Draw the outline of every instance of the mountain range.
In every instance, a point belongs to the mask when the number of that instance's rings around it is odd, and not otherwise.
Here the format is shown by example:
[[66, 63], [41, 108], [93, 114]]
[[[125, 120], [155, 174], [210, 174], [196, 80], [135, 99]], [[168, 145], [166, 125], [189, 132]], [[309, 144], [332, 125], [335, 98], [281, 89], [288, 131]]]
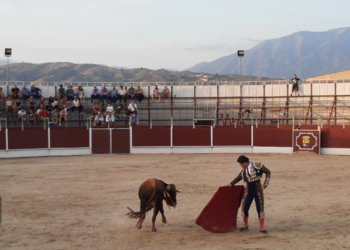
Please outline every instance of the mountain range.
[[[246, 75], [251, 75], [265, 77], [273, 77], [292, 78], [293, 74], [297, 74], [299, 78], [303, 78], [326, 74], [350, 69], [350, 27], [320, 32], [301, 31], [279, 38], [264, 41], [252, 48], [245, 51], [245, 55], [242, 60], [242, 73]], [[203, 62], [185, 70], [195, 72], [226, 74], [239, 74], [239, 59], [236, 54], [231, 54], [217, 59], [211, 62]]]

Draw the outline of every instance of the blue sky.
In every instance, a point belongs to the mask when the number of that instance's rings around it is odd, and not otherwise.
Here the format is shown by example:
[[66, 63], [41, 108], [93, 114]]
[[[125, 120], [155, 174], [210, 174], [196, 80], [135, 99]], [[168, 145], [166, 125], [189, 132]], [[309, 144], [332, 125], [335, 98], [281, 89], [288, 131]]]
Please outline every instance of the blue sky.
[[239, 49], [250, 49], [263, 40], [276, 38], [300, 31], [323, 31], [331, 29], [350, 26], [349, 12], [350, 8], [350, 1], [346, 0], [303, 0], [286, 1], [278, 0], [248, 0], [244, 1], [228, 0], [128, 0], [100, 1], [80, 0], [30, 0], [1, 0], [0, 5], [1, 31], [0, 48], [13, 47], [13, 60], [37, 63], [63, 61], [78, 63], [102, 63], [110, 66], [141, 67], [153, 69], [165, 68], [184, 69], [204, 61], [211, 61], [223, 56], [234, 53]]

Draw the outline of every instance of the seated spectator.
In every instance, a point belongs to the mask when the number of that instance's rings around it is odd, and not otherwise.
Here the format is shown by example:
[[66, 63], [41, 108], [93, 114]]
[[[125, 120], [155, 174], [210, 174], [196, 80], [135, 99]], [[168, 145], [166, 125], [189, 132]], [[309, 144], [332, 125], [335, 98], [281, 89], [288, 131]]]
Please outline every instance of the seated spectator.
[[226, 126], [226, 120], [224, 118], [221, 123], [221, 126]]
[[34, 113], [32, 109], [29, 109], [28, 112], [28, 116], [27, 114], [28, 120], [28, 122], [34, 122], [32, 123], [36, 124], [36, 118]]
[[122, 103], [121, 105], [121, 102], [118, 100], [116, 105], [114, 107], [115, 111], [115, 115], [116, 115], [118, 119], [120, 119], [122, 114], [123, 114], [124, 107]]
[[51, 105], [52, 106], [52, 110], [54, 110], [56, 107], [59, 112], [61, 109], [59, 105], [58, 106], [58, 101], [54, 101]]
[[44, 105], [39, 105], [39, 107], [37, 111], [37, 123], [40, 124], [40, 121], [44, 121], [44, 119], [46, 116], [46, 111], [44, 107]]
[[64, 88], [63, 89], [63, 85], [60, 85], [60, 87], [58, 91], [58, 97], [60, 101], [63, 97], [67, 96], [66, 95], [66, 92]]
[[82, 86], [78, 86], [80, 87], [76, 88], [76, 92], [78, 96], [80, 103], [85, 103], [85, 98], [84, 91]]
[[16, 121], [16, 125], [17, 127], [20, 120], [23, 121], [24, 126], [26, 126], [28, 122], [27, 115], [27, 114], [23, 107], [18, 111], [18, 115]]
[[240, 120], [238, 124], [238, 126], [244, 127], [245, 125], [244, 121], [241, 119]]
[[59, 117], [59, 112], [56, 106], [52, 112], [51, 119], [54, 124], [55, 125], [59, 124], [58, 123]]
[[6, 103], [5, 107], [5, 111], [7, 115], [9, 112], [15, 114], [17, 113], [16, 105], [14, 101], [13, 102], [12, 98], [10, 94], [6, 100], [5, 105]]
[[127, 114], [127, 116], [130, 116], [132, 114], [136, 114], [137, 116], [137, 104], [133, 102], [135, 101], [133, 100], [132, 100], [128, 107]]
[[120, 86], [120, 88], [117, 95], [119, 101], [120, 99], [120, 101], [124, 100], [125, 103], [125, 89], [124, 91], [123, 86]]
[[4, 96], [2, 88], [0, 86], [0, 105], [3, 106], [3, 103], [5, 99]]
[[51, 104], [47, 104], [45, 107], [46, 112], [48, 117], [51, 117], [51, 115], [53, 108]]
[[134, 113], [131, 118], [131, 124], [132, 126], [137, 125], [138, 126], [139, 125], [139, 121], [138, 118], [137, 118], [135, 113]]
[[42, 95], [39, 101], [39, 106], [42, 105], [46, 106], [45, 105], [45, 100], [43, 96]]
[[55, 100], [54, 97], [50, 96], [48, 100], [48, 104], [52, 106], [52, 104]]
[[19, 98], [18, 97], [15, 103], [16, 107], [16, 111], [17, 109], [18, 111], [22, 109], [21, 103]]
[[34, 112], [36, 111], [36, 103], [33, 97], [34, 96], [30, 96], [30, 99], [28, 101], [28, 111], [31, 110]]
[[109, 102], [107, 107], [106, 110], [105, 114], [106, 116], [106, 123], [113, 123], [114, 126], [115, 119], [114, 114], [114, 110], [113, 105], [112, 107], [110, 102]]
[[154, 104], [154, 98], [155, 96], [159, 96], [159, 104], [161, 101], [161, 94], [159, 89], [157, 85], [156, 84], [154, 90], [153, 88], [152, 97], [152, 101]]
[[167, 97], [169, 101], [170, 99], [170, 92], [166, 85], [165, 85], [163, 90], [162, 93], [162, 100], [164, 103], [164, 97]]
[[235, 122], [233, 118], [231, 118], [230, 121], [229, 126], [235, 126]]
[[74, 96], [74, 91], [71, 86], [69, 86], [67, 92], [66, 90], [66, 95], [68, 102], [73, 100], [75, 95]]
[[144, 98], [143, 91], [139, 85], [136, 92], [136, 97], [139, 102], [141, 103]]
[[102, 102], [102, 104], [104, 99], [105, 99], [107, 103], [108, 99], [108, 91], [105, 86], [102, 86], [100, 93]]
[[[62, 100], [61, 98], [61, 103], [60, 108], [62, 109], [66, 109], [68, 104], [67, 100], [67, 96], [64, 96]], [[55, 101], [56, 103], [56, 100]], [[58, 103], [57, 104], [58, 106]]]
[[247, 114], [247, 118], [249, 118], [249, 114], [252, 113], [253, 113], [253, 108], [251, 107], [252, 108], [243, 110], [242, 114], [242, 118], [244, 118], [244, 114], [246, 113]]
[[117, 96], [118, 92], [118, 91], [115, 87], [115, 85], [112, 85], [112, 87], [108, 92], [108, 94], [109, 102], [114, 103], [115, 103], [118, 98]]
[[128, 90], [126, 96], [125, 101], [127, 101], [129, 99], [135, 99], [135, 96], [136, 92], [132, 85], [131, 85]]
[[63, 109], [60, 111], [59, 124], [60, 127], [63, 119], [65, 122], [65, 126], [67, 126], [67, 114], [66, 109], [61, 108]]
[[93, 90], [92, 89], [91, 99], [91, 103], [93, 103], [93, 99], [96, 98], [98, 98], [100, 104], [101, 100], [101, 98], [100, 93], [96, 86], [95, 86]]
[[11, 91], [11, 95], [12, 99], [16, 99], [20, 98], [20, 96], [19, 92], [20, 92], [16, 85], [14, 85]]
[[21, 92], [22, 98], [25, 104], [27, 102], [25, 101], [29, 99], [31, 94], [29, 90], [27, 89], [25, 85], [23, 85], [22, 88]]
[[98, 112], [98, 113], [95, 118], [94, 122], [94, 126], [104, 126], [104, 118], [101, 113], [102, 112]]
[[41, 98], [41, 94], [42, 92], [40, 88], [36, 87], [33, 85], [31, 87], [31, 96], [33, 96], [33, 97], [38, 99]]
[[93, 108], [93, 113], [92, 111], [93, 115], [94, 116], [95, 116], [100, 112], [100, 108], [98, 103], [96, 102], [95, 101]]
[[75, 112], [73, 111], [77, 108], [81, 114], [82, 110], [83, 112], [83, 107], [80, 103], [80, 102], [77, 97], [78, 96], [74, 96], [74, 99], [72, 103], [72, 107], [71, 108], [73, 114]]

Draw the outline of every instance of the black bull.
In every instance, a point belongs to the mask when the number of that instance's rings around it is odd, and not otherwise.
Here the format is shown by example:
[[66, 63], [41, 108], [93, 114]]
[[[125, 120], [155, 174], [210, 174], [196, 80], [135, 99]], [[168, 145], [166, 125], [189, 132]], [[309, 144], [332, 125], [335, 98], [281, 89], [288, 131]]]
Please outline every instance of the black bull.
[[152, 231], [156, 231], [155, 224], [156, 217], [159, 211], [161, 212], [162, 216], [162, 223], [168, 223], [164, 215], [163, 205], [164, 193], [165, 191], [170, 195], [171, 199], [168, 198], [169, 205], [175, 207], [177, 203], [176, 200], [176, 193], [179, 192], [176, 188], [174, 184], [167, 184], [161, 180], [153, 179], [149, 179], [142, 183], [139, 189], [140, 208], [140, 212], [135, 212], [128, 207], [130, 211], [127, 215], [132, 218], [140, 218], [136, 226], [138, 229], [142, 229], [142, 224], [145, 218], [147, 212], [154, 208], [153, 213], [152, 222], [153, 226], [152, 227]]

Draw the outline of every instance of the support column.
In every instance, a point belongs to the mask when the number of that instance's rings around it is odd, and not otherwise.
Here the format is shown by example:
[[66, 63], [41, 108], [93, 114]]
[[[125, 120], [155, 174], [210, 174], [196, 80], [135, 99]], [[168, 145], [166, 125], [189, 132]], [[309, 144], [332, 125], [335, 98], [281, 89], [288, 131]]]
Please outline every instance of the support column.
[[171, 118], [173, 118], [173, 86], [171, 86]]
[[148, 124], [150, 124], [150, 98], [151, 100], [150, 91], [150, 86], [148, 86]]
[[217, 85], [217, 95], [216, 106], [217, 104], [216, 113], [216, 120], [219, 124], [218, 120], [219, 122], [219, 85]]

